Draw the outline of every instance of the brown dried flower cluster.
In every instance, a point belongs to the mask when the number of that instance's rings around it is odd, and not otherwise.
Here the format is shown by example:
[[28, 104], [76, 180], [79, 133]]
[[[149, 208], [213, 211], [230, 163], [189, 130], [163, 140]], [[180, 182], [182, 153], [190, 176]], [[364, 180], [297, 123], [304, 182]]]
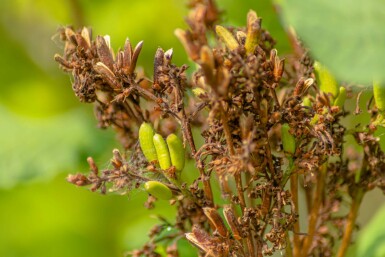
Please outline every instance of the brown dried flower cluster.
[[[142, 248], [131, 252], [131, 256], [161, 256], [156, 251], [156, 245], [168, 241], [167, 256], [179, 256], [176, 241], [183, 237], [199, 249], [200, 256], [266, 256], [278, 251], [285, 251], [286, 256], [304, 257], [309, 256], [335, 256], [336, 245], [340, 244], [336, 256], [343, 257], [351, 239], [359, 206], [365, 193], [377, 186], [385, 192], [385, 156], [370, 124], [362, 131], [349, 131], [341, 125], [340, 118], [347, 115], [342, 106], [334, 105], [334, 95], [319, 89], [311, 58], [302, 51], [302, 56], [285, 59], [278, 56], [274, 41], [268, 32], [261, 27], [261, 19], [252, 11], [248, 12], [246, 28], [215, 26], [220, 14], [213, 0], [190, 1], [191, 10], [187, 18], [188, 30], [177, 29], [175, 33], [183, 45], [188, 55], [200, 67], [188, 78], [186, 74], [187, 65], [177, 66], [172, 63], [172, 50], [157, 49], [154, 61], [154, 77], [151, 81], [135, 69], [143, 43], [139, 42], [134, 49], [127, 38], [123, 49], [114, 54], [108, 36], [92, 38], [90, 28], [75, 31], [69, 27], [61, 29], [61, 37], [65, 44], [64, 55], [55, 55], [55, 59], [64, 71], [71, 72], [73, 77], [73, 90], [81, 102], [94, 103], [96, 117], [101, 128], [114, 127], [125, 151], [124, 158], [118, 150], [114, 150], [110, 168], [100, 171], [92, 159], [88, 159], [91, 171], [89, 175], [78, 174], [69, 176], [68, 181], [79, 186], [91, 185], [91, 190], [130, 192], [148, 181], [156, 180], [167, 186], [175, 196], [169, 203], [178, 210], [175, 222], [171, 224], [163, 219], [151, 232], [149, 242]], [[138, 145], [138, 128], [144, 122], [150, 122], [163, 136], [179, 130], [200, 175], [190, 185], [181, 180], [174, 167], [163, 171], [155, 162], [147, 162]], [[362, 154], [357, 153], [358, 159], [351, 159], [344, 155], [344, 136], [352, 134], [363, 150]], [[308, 217], [298, 217], [300, 187], [305, 194]], [[340, 209], [345, 194], [351, 196], [351, 207], [349, 213], [341, 214]], [[192, 131], [193, 126], [201, 128], [204, 144], [197, 147]], [[222, 203], [214, 202], [212, 183], [220, 184]], [[145, 207], [153, 209], [156, 198], [150, 195]], [[307, 230], [299, 226], [299, 218], [309, 221]], [[162, 232], [172, 226], [174, 232], [161, 237]], [[212, 30], [216, 33], [215, 44], [209, 44]]]

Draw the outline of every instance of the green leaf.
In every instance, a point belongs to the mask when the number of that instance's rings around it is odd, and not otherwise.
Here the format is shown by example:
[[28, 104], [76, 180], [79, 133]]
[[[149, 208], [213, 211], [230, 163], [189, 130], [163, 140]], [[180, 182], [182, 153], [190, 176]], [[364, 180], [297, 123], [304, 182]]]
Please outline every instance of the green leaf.
[[385, 256], [385, 232], [384, 228], [385, 212], [385, 205], [380, 209], [375, 216], [362, 232], [357, 243], [357, 257], [364, 257], [368, 256], [373, 257], [381, 257]]
[[385, 81], [385, 53], [384, 49], [385, 37], [385, 15], [384, 0], [362, 0], [353, 2], [349, 0], [315, 0], [311, 1], [295, 0], [289, 0], [285, 1], [279, 1], [282, 5], [282, 10], [284, 18], [287, 24], [293, 26], [299, 36], [310, 50], [314, 58], [318, 60], [331, 70], [332, 73], [340, 80], [351, 82], [369, 84], [375, 78], [381, 81]]
[[91, 114], [87, 113], [82, 110], [74, 110], [61, 115], [43, 119], [34, 119], [21, 116], [17, 116], [0, 106], [0, 115], [1, 119], [0, 126], [0, 188], [7, 188], [21, 182], [51, 178], [59, 172], [65, 170], [69, 172], [74, 172], [80, 162], [85, 162], [86, 158], [84, 152], [91, 155], [105, 151], [105, 148], [110, 149], [109, 142], [113, 141], [109, 135], [104, 132], [98, 130], [93, 119]]

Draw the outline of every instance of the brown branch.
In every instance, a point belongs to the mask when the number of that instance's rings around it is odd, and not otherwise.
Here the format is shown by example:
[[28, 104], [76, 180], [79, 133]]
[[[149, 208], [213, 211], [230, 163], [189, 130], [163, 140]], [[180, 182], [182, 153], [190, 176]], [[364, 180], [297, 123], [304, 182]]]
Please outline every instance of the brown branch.
[[315, 192], [313, 205], [311, 211], [309, 220], [308, 231], [307, 235], [304, 239], [304, 241], [302, 247], [302, 257], [306, 257], [313, 241], [313, 239], [315, 232], [319, 215], [319, 211], [321, 206], [322, 195], [324, 188], [327, 169], [327, 163], [324, 163], [320, 169], [320, 174], [318, 175], [316, 192]]
[[359, 189], [358, 189], [354, 196], [352, 200], [352, 204], [349, 212], [346, 226], [344, 232], [341, 244], [338, 251], [337, 256], [338, 257], [344, 257], [348, 248], [350, 244], [351, 238], [355, 225], [356, 220], [358, 213], [359, 208], [365, 193], [361, 188]]

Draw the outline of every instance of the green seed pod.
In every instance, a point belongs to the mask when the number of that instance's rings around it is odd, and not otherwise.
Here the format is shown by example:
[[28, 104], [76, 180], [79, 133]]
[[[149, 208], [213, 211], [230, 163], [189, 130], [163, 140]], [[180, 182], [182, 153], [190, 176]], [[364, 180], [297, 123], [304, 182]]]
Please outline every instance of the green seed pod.
[[153, 161], [158, 160], [158, 159], [155, 147], [153, 142], [154, 132], [153, 128], [152, 127], [149, 123], [144, 123], [140, 126], [139, 133], [139, 140], [140, 146], [144, 155], [149, 162]]
[[385, 112], [385, 85], [381, 85], [381, 84], [377, 82], [373, 82], [373, 91], [375, 102], [377, 107], [380, 111]]
[[219, 25], [218, 24], [215, 28], [217, 34], [225, 44], [227, 48], [228, 48], [232, 51], [238, 48], [239, 46], [239, 44], [230, 31], [229, 31], [225, 28]]
[[150, 194], [156, 197], [157, 198], [165, 200], [168, 200], [172, 198], [172, 191], [167, 186], [160, 182], [156, 181], [147, 181], [144, 185], [145, 190]]
[[338, 96], [339, 90], [338, 84], [337, 82], [331, 73], [330, 73], [328, 69], [318, 62], [315, 62], [314, 65], [315, 74], [317, 79], [320, 90], [325, 93], [330, 93], [332, 94], [334, 98]]
[[295, 139], [293, 135], [289, 133], [290, 128], [288, 124], [287, 123], [283, 123], [281, 127], [281, 137], [284, 151], [288, 153], [293, 154], [295, 153], [296, 145]]
[[185, 163], [185, 151], [182, 140], [174, 134], [170, 134], [166, 139], [168, 147], [172, 165], [176, 168], [177, 171], [182, 171], [184, 167]]
[[339, 89], [339, 93], [337, 97], [334, 102], [334, 106], [338, 106], [340, 109], [343, 108], [346, 98], [346, 94], [347, 95], [345, 87], [340, 87]]
[[155, 134], [153, 137], [153, 141], [156, 151], [156, 153], [158, 157], [159, 164], [161, 168], [161, 169], [165, 170], [171, 167], [171, 161], [169, 151], [166, 143], [162, 136], [159, 134]]

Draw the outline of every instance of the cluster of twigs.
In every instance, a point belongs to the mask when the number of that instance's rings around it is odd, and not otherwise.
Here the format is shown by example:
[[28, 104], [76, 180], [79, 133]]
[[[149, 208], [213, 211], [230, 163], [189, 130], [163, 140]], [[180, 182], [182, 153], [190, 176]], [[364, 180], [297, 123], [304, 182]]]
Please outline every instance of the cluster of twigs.
[[[65, 43], [64, 54], [54, 56], [62, 69], [73, 74], [73, 91], [81, 102], [94, 103], [96, 117], [101, 128], [113, 127], [125, 150], [123, 157], [118, 150], [114, 150], [110, 168], [100, 172], [92, 159], [88, 159], [91, 171], [90, 175], [78, 174], [69, 176], [67, 180], [79, 186], [92, 185], [91, 190], [105, 193], [107, 188], [128, 192], [151, 180], [156, 180], [165, 184], [175, 196], [170, 202], [178, 210], [175, 222], [169, 225], [165, 220], [151, 231], [149, 241], [143, 248], [131, 252], [132, 256], [158, 256], [156, 245], [168, 241], [167, 256], [179, 256], [176, 241], [184, 237], [199, 250], [201, 256], [268, 256], [277, 251], [285, 251], [286, 256], [335, 256], [335, 245], [341, 242], [336, 256], [343, 257], [351, 239], [360, 203], [365, 193], [377, 186], [384, 190], [385, 156], [369, 125], [361, 131], [348, 131], [340, 122], [341, 117], [348, 115], [341, 107], [334, 106], [331, 95], [319, 89], [313, 70], [313, 61], [305, 54], [288, 62], [278, 56], [274, 41], [268, 32], [261, 28], [261, 19], [252, 11], [248, 12], [246, 29], [216, 26], [220, 13], [212, 0], [190, 2], [191, 11], [186, 19], [190, 29], [175, 31], [190, 59], [200, 66], [190, 77], [186, 77], [187, 65], [177, 66], [172, 63], [172, 49], [165, 51], [159, 47], [155, 55], [153, 80], [146, 78], [144, 74], [136, 72], [136, 63], [142, 47], [142, 41], [133, 48], [128, 38], [123, 48], [114, 54], [107, 36], [97, 36], [94, 41], [89, 28], [76, 31], [69, 27], [61, 29], [61, 38]], [[138, 128], [144, 122], [150, 122], [163, 136], [179, 130], [200, 175], [189, 185], [175, 175], [175, 169], [161, 170], [157, 164], [147, 162], [138, 146]], [[351, 133], [364, 151], [354, 161], [344, 154], [344, 135]], [[300, 218], [309, 220], [307, 230], [299, 226], [299, 192], [304, 192], [308, 216]], [[296, 141], [292, 152], [282, 147], [283, 135], [281, 128], [284, 124], [289, 127], [289, 136]], [[214, 201], [212, 186], [214, 179], [220, 186], [223, 205]], [[204, 143], [198, 147], [192, 133], [192, 126], [201, 128]], [[346, 214], [340, 212], [341, 204], [346, 200], [345, 195], [350, 195], [350, 211]], [[165, 237], [160, 236], [164, 228], [172, 225], [176, 232]], [[157, 198], [150, 195], [146, 205], [150, 209]], [[209, 42], [214, 35], [216, 40], [212, 46]], [[305, 97], [309, 103], [304, 105]]]

